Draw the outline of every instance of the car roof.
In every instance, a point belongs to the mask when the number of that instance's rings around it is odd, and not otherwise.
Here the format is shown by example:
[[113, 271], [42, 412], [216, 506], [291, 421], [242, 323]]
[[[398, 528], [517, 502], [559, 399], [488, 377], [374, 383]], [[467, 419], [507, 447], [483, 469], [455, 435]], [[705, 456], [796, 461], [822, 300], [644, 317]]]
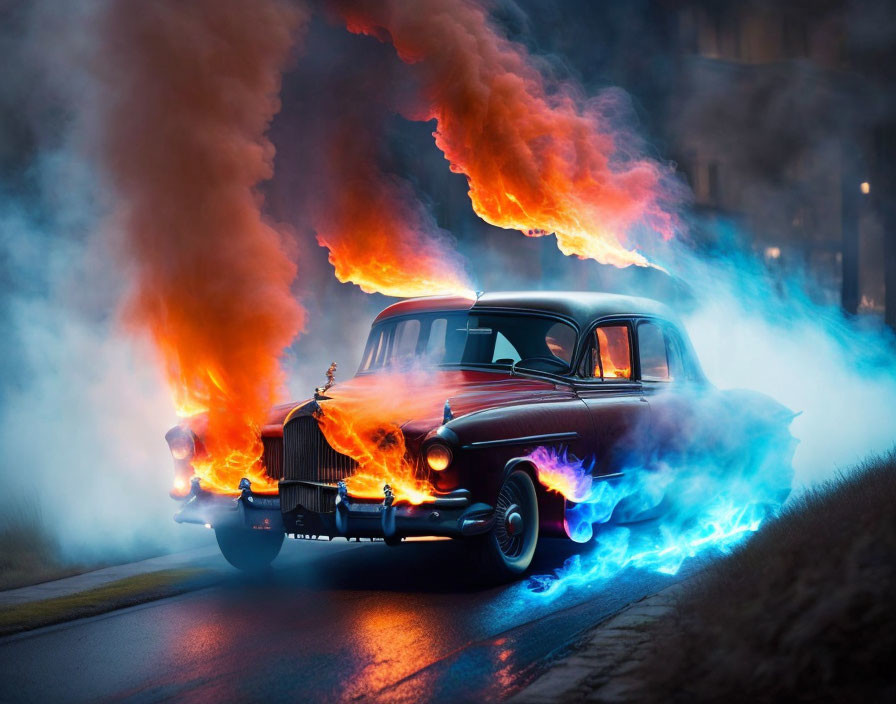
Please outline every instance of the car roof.
[[534, 311], [559, 315], [572, 320], [580, 327], [585, 327], [595, 319], [615, 315], [636, 315], [655, 316], [669, 320], [676, 320], [674, 314], [664, 305], [652, 299], [599, 292], [557, 291], [508, 291], [482, 293], [476, 299], [452, 296], [437, 296], [407, 299], [391, 305], [380, 313], [375, 322], [390, 317], [415, 313], [451, 310], [483, 310]]

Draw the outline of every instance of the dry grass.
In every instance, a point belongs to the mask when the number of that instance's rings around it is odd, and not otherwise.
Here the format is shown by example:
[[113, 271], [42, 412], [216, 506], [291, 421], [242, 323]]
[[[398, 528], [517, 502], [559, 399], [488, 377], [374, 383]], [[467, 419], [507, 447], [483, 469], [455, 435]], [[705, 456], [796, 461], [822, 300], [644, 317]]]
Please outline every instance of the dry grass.
[[713, 565], [681, 602], [675, 615], [653, 628], [651, 654], [631, 674], [643, 688], [637, 698], [643, 701], [896, 701], [896, 501], [896, 453], [891, 453], [831, 482], [796, 501], [788, 511], [737, 552]]
[[67, 596], [28, 603], [0, 610], [0, 636], [99, 614], [182, 593], [202, 585], [211, 573], [207, 570], [197, 569], [170, 569], [135, 576], [113, 582], [104, 586]]

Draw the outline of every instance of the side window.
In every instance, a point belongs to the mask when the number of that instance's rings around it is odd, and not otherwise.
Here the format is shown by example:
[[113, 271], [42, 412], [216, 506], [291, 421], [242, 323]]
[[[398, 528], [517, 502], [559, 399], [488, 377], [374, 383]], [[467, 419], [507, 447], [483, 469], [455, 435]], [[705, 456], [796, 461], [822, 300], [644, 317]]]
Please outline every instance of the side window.
[[685, 355], [683, 351], [683, 347], [678, 334], [674, 331], [666, 330], [667, 352], [667, 356], [669, 367], [670, 379], [684, 381], [692, 378], [690, 368], [685, 366]]
[[597, 328], [595, 334], [597, 356], [596, 359], [597, 363], [593, 371], [593, 375], [605, 380], [622, 379], [631, 379], [631, 373], [632, 367], [629, 329], [627, 325], [605, 325]]
[[419, 319], [409, 319], [400, 321], [397, 325], [394, 332], [393, 341], [389, 356], [392, 362], [413, 358], [415, 354], [420, 330], [420, 323]]
[[570, 326], [564, 323], [556, 323], [550, 327], [546, 333], [545, 340], [546, 346], [554, 356], [568, 363], [571, 361], [576, 341], [576, 333]]
[[447, 318], [435, 318], [430, 325], [429, 334], [426, 346], [425, 355], [434, 363], [440, 363], [444, 360], [446, 351]]
[[380, 330], [378, 335], [371, 337], [365, 350], [360, 369], [365, 371], [370, 369], [374, 366], [377, 355], [383, 341], [384, 331]]
[[641, 378], [646, 381], [668, 381], [683, 380], [685, 376], [680, 345], [676, 334], [653, 322], [643, 322], [638, 327], [639, 355], [641, 367]]
[[495, 342], [494, 351], [492, 359], [492, 363], [506, 363], [511, 364], [515, 362], [519, 362], [521, 358], [518, 352], [510, 342], [501, 332], [497, 332]]
[[641, 368], [641, 379], [648, 381], [670, 381], [670, 371], [667, 356], [667, 347], [665, 338], [662, 328], [657, 324], [650, 322], [643, 322], [638, 325], [639, 356]]
[[372, 367], [376, 368], [382, 366], [386, 361], [386, 352], [389, 345], [390, 335], [391, 331], [384, 327], [380, 334], [373, 352], [372, 361]]

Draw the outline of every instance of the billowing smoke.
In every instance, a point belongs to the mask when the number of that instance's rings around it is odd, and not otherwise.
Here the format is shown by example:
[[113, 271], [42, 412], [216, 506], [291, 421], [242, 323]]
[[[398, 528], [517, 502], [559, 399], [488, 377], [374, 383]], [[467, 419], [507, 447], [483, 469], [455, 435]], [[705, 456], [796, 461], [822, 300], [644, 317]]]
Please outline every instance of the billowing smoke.
[[38, 515], [69, 559], [101, 559], [176, 547], [191, 535], [171, 528], [171, 458], [161, 437], [174, 420], [173, 395], [181, 413], [208, 407], [219, 433], [212, 455], [246, 454], [230, 471], [250, 475], [257, 442], [255, 429], [284, 385], [278, 358], [303, 324], [303, 314], [290, 289], [295, 272], [295, 246], [262, 216], [263, 200], [255, 186], [272, 174], [273, 146], [263, 136], [278, 107], [280, 75], [306, 16], [292, 3], [162, 3], [134, 6], [103, 2], [67, 3], [47, 2], [14, 4], [0, 38], [11, 61], [0, 85], [3, 112], [0, 155], [4, 176], [0, 203], [5, 291], [3, 302], [3, 421], [5, 515]]
[[[288, 115], [276, 132], [290, 158], [284, 166], [285, 176], [277, 186], [297, 227], [304, 227], [328, 253], [327, 277], [334, 273], [339, 281], [356, 284], [365, 292], [400, 297], [420, 295], [467, 293], [472, 288], [464, 257], [457, 251], [455, 239], [438, 224], [415, 186], [396, 164], [391, 164], [383, 146], [392, 112], [414, 91], [405, 72], [399, 73], [380, 57], [359, 52], [355, 41], [345, 48], [344, 33], [318, 18], [315, 22], [309, 50], [296, 84], [287, 83], [285, 99]], [[336, 65], [327, 66], [329, 56]]]
[[[90, 113], [93, 82], [84, 67], [92, 47], [91, 25], [96, 19], [97, 4], [39, 2], [8, 4], [0, 42], [5, 61], [0, 73], [0, 273], [3, 283], [0, 323], [2, 379], [0, 426], [3, 528], [20, 519], [26, 530], [43, 534], [59, 548], [60, 559], [99, 561], [147, 554], [188, 544], [197, 538], [171, 528], [170, 473], [158, 469], [170, 464], [170, 455], [159, 437], [173, 418], [170, 397], [150, 349], [122, 333], [117, 308], [126, 274], [110, 261], [108, 240], [101, 224], [108, 202], [96, 178], [94, 165], [85, 159], [80, 118]], [[23, 546], [7, 541], [6, 555], [15, 555]]]
[[588, 99], [572, 84], [548, 83], [525, 47], [496, 33], [484, 5], [470, 0], [427, 0], [419, 3], [389, 2], [353, 2], [338, 4], [349, 31], [372, 35], [392, 43], [402, 60], [414, 66], [422, 90], [418, 103], [405, 109], [410, 120], [436, 120], [435, 141], [454, 171], [467, 176], [473, 211], [487, 222], [532, 236], [555, 234], [562, 253], [620, 266], [648, 264], [644, 256], [626, 247], [638, 227], [650, 229], [654, 238], [670, 238], [678, 225], [674, 210], [680, 195], [667, 168], [643, 154], [632, 131], [622, 127], [630, 114], [625, 93], [610, 90]]
[[258, 183], [272, 176], [274, 148], [264, 134], [279, 105], [280, 74], [305, 15], [293, 4], [279, 0], [256, 2], [162, 2], [137, 5], [110, 2], [100, 18], [96, 67], [103, 83], [96, 99], [95, 138], [106, 180], [116, 199], [116, 220], [112, 227], [132, 285], [125, 314], [128, 325], [138, 333], [147, 333], [160, 353], [180, 413], [188, 415], [207, 410], [206, 458], [195, 467], [205, 487], [233, 491], [242, 475], [264, 484], [264, 472], [255, 462], [261, 454], [258, 431], [285, 384], [279, 357], [302, 328], [304, 313], [290, 290], [297, 269], [283, 236], [262, 214]]
[[690, 255], [675, 264], [699, 303], [685, 315], [686, 324], [708, 377], [722, 388], [746, 388], [764, 392], [800, 415], [793, 420], [792, 432], [800, 442], [794, 458], [795, 488], [802, 488], [830, 478], [837, 470], [847, 470], [871, 453], [886, 452], [896, 441], [896, 416], [892, 412], [892, 399], [896, 393], [896, 365], [893, 332], [880, 321], [849, 319], [836, 304], [822, 304], [810, 297], [811, 283], [795, 272], [784, 290], [776, 290], [761, 262], [749, 255], [733, 253], [722, 259], [705, 259]]

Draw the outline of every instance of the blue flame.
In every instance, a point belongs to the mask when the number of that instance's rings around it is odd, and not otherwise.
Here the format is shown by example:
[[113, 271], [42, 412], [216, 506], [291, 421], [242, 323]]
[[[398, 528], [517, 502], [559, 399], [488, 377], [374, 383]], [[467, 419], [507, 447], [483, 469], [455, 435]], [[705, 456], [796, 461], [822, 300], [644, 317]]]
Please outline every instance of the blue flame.
[[[679, 458], [680, 462], [654, 461], [647, 467], [630, 468], [619, 477], [594, 478], [588, 497], [576, 503], [566, 502], [565, 523], [569, 538], [584, 544], [594, 539], [594, 550], [571, 557], [554, 574], [533, 576], [529, 583], [530, 592], [545, 597], [556, 596], [569, 588], [608, 579], [630, 567], [671, 575], [677, 574], [686, 560], [708, 552], [723, 553], [757, 531], [763, 522], [778, 511], [789, 493], [790, 461], [794, 444], [791, 438], [784, 455], [771, 442], [767, 452], [740, 455], [735, 466], [710, 456]], [[568, 471], [570, 485], [581, 485], [592, 466], [559, 450], [539, 448], [530, 455], [541, 479], [543, 470], [554, 476]]]

